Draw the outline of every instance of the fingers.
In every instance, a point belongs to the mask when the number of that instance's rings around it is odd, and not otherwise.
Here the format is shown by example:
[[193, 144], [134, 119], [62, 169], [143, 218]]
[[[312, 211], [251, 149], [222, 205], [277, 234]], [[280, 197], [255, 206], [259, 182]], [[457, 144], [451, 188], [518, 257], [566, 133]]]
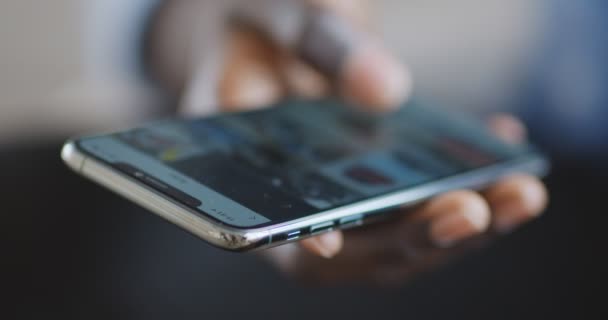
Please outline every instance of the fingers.
[[284, 263], [287, 267], [283, 269], [289, 274], [297, 276], [308, 281], [335, 282], [358, 279], [364, 281], [387, 284], [403, 280], [412, 272], [417, 272], [430, 261], [441, 256], [444, 251], [436, 246], [447, 246], [485, 231], [489, 223], [489, 208], [483, 199], [476, 193], [469, 191], [455, 191], [436, 198], [410, 216], [373, 224], [360, 228], [344, 231], [344, 238], [340, 237], [341, 246], [336, 245], [332, 248], [341, 248], [340, 252], [333, 251], [328, 255], [326, 240], [321, 238], [330, 234], [308, 239], [300, 242], [301, 251], [291, 251], [288, 260], [292, 263]]
[[365, 257], [377, 259], [380, 254], [398, 255], [398, 259], [406, 258], [410, 260], [414, 257], [429, 249], [439, 247], [448, 247], [462, 240], [484, 232], [488, 227], [490, 220], [490, 210], [484, 199], [477, 193], [470, 191], [454, 191], [434, 198], [417, 211], [404, 219], [383, 223], [377, 226], [370, 226], [361, 230], [355, 230], [347, 231], [345, 237], [333, 233], [325, 234], [328, 238], [314, 237], [302, 241], [303, 248], [316, 255], [327, 257], [339, 255], [344, 258], [358, 258]]
[[212, 43], [205, 49], [207, 54], [195, 67], [194, 75], [186, 88], [180, 109], [185, 114], [199, 116], [207, 115], [220, 111], [235, 111], [252, 109], [270, 105], [281, 97], [284, 93], [284, 87], [280, 70], [277, 60], [278, 52], [269, 41], [260, 34], [254, 31], [241, 28], [226, 31], [226, 35], [221, 42]]
[[543, 184], [535, 177], [524, 175], [516, 175], [505, 178], [484, 192], [486, 198], [494, 214], [492, 226], [495, 230], [502, 233], [511, 231], [523, 223], [537, 216], [543, 211], [547, 204], [548, 198], [546, 190]]
[[[388, 252], [397, 250], [399, 255], [405, 255], [410, 259], [435, 248], [448, 248], [485, 232], [489, 226], [500, 232], [507, 232], [540, 214], [547, 204], [547, 193], [541, 182], [534, 177], [523, 175], [517, 175], [505, 178], [484, 192], [485, 199], [475, 192], [462, 190], [450, 192], [432, 199], [417, 211], [400, 223], [393, 222], [393, 228], [386, 224], [382, 225], [379, 232], [374, 232], [373, 227], [359, 232], [347, 232], [347, 237], [343, 240], [341, 234], [334, 233], [326, 234], [327, 238], [314, 237], [302, 242], [302, 247], [314, 254], [328, 258], [339, 254], [354, 257], [376, 256], [382, 251], [377, 248], [384, 248]], [[339, 251], [344, 247], [344, 252]]]
[[[493, 186], [484, 191], [484, 195], [489, 203], [493, 213], [492, 229], [502, 233], [510, 231], [527, 221], [538, 216], [545, 208], [548, 201], [548, 197], [546, 189], [542, 183], [538, 178], [532, 176], [519, 174], [504, 178]], [[495, 114], [488, 122], [490, 129], [494, 132], [496, 136], [508, 143], [518, 144], [523, 143], [526, 139], [527, 132], [525, 127], [519, 120], [512, 116], [507, 114]]]
[[490, 209], [484, 199], [477, 193], [470, 191], [455, 191], [443, 195], [431, 200], [423, 210], [422, 214], [430, 219], [429, 237], [437, 247], [450, 247], [463, 240], [483, 232], [488, 228], [490, 221]]
[[390, 110], [400, 105], [409, 96], [411, 89], [411, 78], [407, 69], [390, 51], [383, 47], [361, 21], [362, 10], [355, 9], [360, 5], [361, 1], [331, 1], [327, 0], [305, 1], [285, 0], [279, 1], [267, 0], [260, 3], [260, 7], [240, 7], [237, 13], [239, 18], [259, 27], [280, 47], [297, 55], [331, 81], [336, 89], [346, 98], [356, 104], [376, 110]]
[[376, 111], [384, 111], [396, 108], [408, 98], [412, 89], [412, 80], [408, 69], [385, 49], [370, 42], [360, 44], [349, 53], [345, 59], [338, 81], [339, 90], [346, 99], [358, 105], [364, 106]]
[[[541, 182], [535, 177], [519, 174], [503, 178], [492, 186], [480, 193], [464, 190], [450, 192], [436, 197], [400, 218], [355, 229], [344, 231], [344, 238], [340, 237], [342, 246], [336, 245], [330, 248], [342, 248], [338, 251], [331, 251], [317, 237], [302, 243], [300, 247], [306, 250], [293, 250], [290, 255], [288, 273], [295, 273], [308, 281], [337, 282], [345, 280], [371, 281], [377, 284], [396, 285], [419, 273], [430, 269], [473, 248], [479, 247], [494, 237], [497, 233], [486, 231], [508, 232], [540, 214], [547, 204], [547, 193]], [[498, 136], [513, 143], [519, 143], [525, 140], [525, 130], [517, 120], [511, 117], [502, 115], [494, 119], [491, 126]], [[328, 260], [321, 257], [333, 257]]]
[[[480, 247], [494, 237], [494, 232], [505, 233], [538, 216], [545, 209], [547, 202], [547, 193], [543, 185], [536, 177], [524, 175], [514, 175], [503, 179], [482, 193], [483, 198], [472, 192], [457, 192], [447, 197], [441, 196], [432, 200], [427, 206], [414, 215], [411, 219], [417, 221], [429, 219], [429, 237], [436, 246], [444, 249], [426, 249], [421, 258], [413, 263], [398, 264], [381, 267], [374, 273], [376, 280], [384, 284], [399, 283], [405, 280], [411, 275], [431, 268], [471, 249]], [[459, 212], [469, 212], [468, 216], [474, 218], [467, 221], [473, 225], [477, 222], [479, 227], [464, 229], [465, 223], [451, 221], [458, 220]], [[460, 210], [450, 210], [452, 200], [460, 203]], [[443, 230], [457, 230], [461, 228], [469, 232], [446, 232]], [[476, 220], [474, 212], [485, 213]], [[476, 210], [473, 206], [483, 206], [485, 210]], [[446, 238], [441, 234], [457, 236]], [[466, 203], [473, 207], [466, 210]], [[465, 197], [473, 197], [468, 201], [464, 201]], [[494, 231], [489, 233], [485, 230]]]
[[283, 76], [289, 95], [311, 99], [317, 99], [329, 95], [331, 90], [329, 82], [322, 74], [290, 53], [284, 53], [282, 63]]
[[345, 238], [339, 237], [342, 250], [328, 252], [328, 248], [339, 248], [339, 245], [325, 246], [326, 240], [319, 237], [308, 239], [300, 243], [301, 250], [282, 248], [284, 272], [308, 281], [318, 281], [329, 283], [347, 280], [371, 281], [376, 284], [389, 285], [397, 285], [414, 275], [428, 270], [452, 257], [485, 242], [473, 241], [485, 239], [484, 233], [489, 227], [496, 228], [501, 224], [500, 219], [507, 219], [508, 230], [537, 215], [546, 204], [546, 195], [542, 186], [535, 178], [524, 176], [514, 176], [505, 179], [486, 191], [486, 199], [472, 191], [455, 191], [436, 197], [420, 208], [404, 217], [345, 231]]
[[495, 114], [488, 120], [488, 125], [491, 131], [499, 138], [508, 143], [518, 144], [525, 142], [527, 133], [527, 131], [525, 127], [519, 120], [512, 116], [507, 114]]
[[268, 40], [258, 33], [244, 29], [233, 30], [230, 40], [222, 77], [220, 81], [219, 94], [222, 107], [227, 111], [235, 111], [252, 109], [270, 105], [281, 97], [285, 93], [280, 73], [278, 61], [278, 52]]
[[[470, 191], [454, 191], [433, 198], [406, 218], [400, 230], [389, 232], [385, 225], [382, 230], [383, 235], [374, 234], [367, 229], [363, 237], [358, 236], [353, 232], [347, 232], [344, 248], [347, 254], [350, 248], [355, 247], [357, 252], [352, 253], [356, 255], [367, 248], [371, 251], [376, 250], [379, 244], [386, 248], [393, 248], [388, 242], [396, 242], [395, 239], [401, 239], [401, 252], [405, 248], [408, 252], [422, 251], [426, 250], [424, 243], [429, 242], [432, 247], [447, 248], [483, 233], [491, 226], [494, 230], [506, 232], [535, 217], [541, 213], [547, 202], [547, 193], [541, 182], [535, 177], [523, 175], [514, 175], [503, 179], [482, 193], [483, 195]], [[492, 128], [504, 139], [509, 139], [513, 142], [522, 142], [525, 138], [525, 128], [514, 118], [504, 114], [494, 118]], [[398, 236], [399, 231], [404, 234]], [[352, 247], [353, 242], [358, 244]], [[363, 242], [359, 240], [366, 238]]]
[[[411, 78], [408, 71], [402, 63], [384, 47], [380, 45], [378, 39], [352, 18], [352, 7], [357, 5], [358, 1], [339, 2], [323, 1], [316, 1], [318, 6], [309, 10], [307, 17], [297, 49], [301, 57], [335, 82], [335, 87], [345, 98], [356, 104], [380, 111], [393, 109], [407, 99], [411, 89]], [[329, 2], [333, 5], [322, 5]]]
[[343, 235], [341, 231], [334, 231], [317, 236], [306, 239], [301, 241], [301, 245], [304, 249], [313, 254], [319, 256], [326, 258], [330, 258], [334, 256], [339, 253], [342, 248], [343, 244]]

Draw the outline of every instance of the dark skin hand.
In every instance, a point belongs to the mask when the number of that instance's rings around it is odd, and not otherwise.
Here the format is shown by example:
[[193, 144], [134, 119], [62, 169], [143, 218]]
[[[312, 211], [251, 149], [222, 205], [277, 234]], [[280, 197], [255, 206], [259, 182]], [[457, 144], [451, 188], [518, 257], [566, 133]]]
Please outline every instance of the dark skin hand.
[[[431, 269], [467, 251], [487, 244], [492, 238], [512, 230], [538, 215], [545, 205], [546, 195], [543, 186], [536, 178], [520, 174], [516, 174], [505, 178], [483, 191], [459, 190], [443, 194], [417, 207], [403, 209], [390, 219], [364, 227], [333, 233], [302, 241], [299, 245], [291, 244], [266, 250], [263, 254], [270, 258], [286, 274], [308, 282], [324, 283], [347, 282], [368, 282], [389, 286], [397, 285], [420, 273]], [[492, 121], [506, 122], [515, 120], [504, 115]], [[336, 252], [326, 248], [339, 248]], [[506, 138], [512, 140], [513, 136]]]
[[[292, 49], [257, 29], [234, 27], [220, 37], [222, 44], [221, 61], [213, 65], [218, 71], [215, 77], [206, 76], [210, 63], [208, 55], [186, 46], [180, 50], [172, 35], [176, 30], [189, 29], [186, 17], [205, 8], [206, 1], [170, 0], [155, 27], [157, 35], [153, 55], [157, 72], [169, 88], [175, 88], [184, 96], [182, 112], [198, 115], [224, 111], [237, 111], [263, 107], [288, 95], [314, 98], [335, 93], [359, 106], [374, 112], [386, 112], [405, 101], [410, 94], [412, 81], [407, 67], [381, 45], [370, 30], [363, 1], [302, 1], [333, 15], [356, 36], [356, 41], [348, 49], [337, 74], [330, 75], [313, 68]], [[300, 279], [322, 283], [349, 282], [369, 282], [386, 285], [398, 284], [421, 272], [425, 271], [485, 242], [499, 234], [509, 232], [541, 214], [547, 203], [547, 194], [544, 185], [535, 177], [523, 174], [515, 174], [504, 178], [484, 190], [457, 190], [440, 195], [415, 208], [404, 209], [388, 221], [350, 230], [333, 232], [263, 251], [262, 254], [287, 275]], [[488, 120], [489, 126], [496, 135], [509, 143], [523, 143], [527, 132], [520, 122], [508, 115], [497, 115]], [[210, 91], [220, 109], [203, 104], [200, 98]], [[192, 64], [184, 68], [181, 58], [186, 52]], [[200, 81], [213, 78], [217, 81]]]

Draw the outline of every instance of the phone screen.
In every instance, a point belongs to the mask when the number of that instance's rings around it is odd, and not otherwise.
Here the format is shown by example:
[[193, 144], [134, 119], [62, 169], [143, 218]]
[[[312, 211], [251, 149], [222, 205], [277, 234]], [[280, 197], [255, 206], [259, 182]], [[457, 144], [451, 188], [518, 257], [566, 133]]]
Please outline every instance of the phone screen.
[[289, 101], [265, 110], [189, 120], [167, 120], [119, 133], [82, 139], [77, 143], [84, 152], [203, 214], [235, 227], [254, 227], [287, 221], [403, 189], [410, 188], [467, 171], [522, 157], [530, 152], [529, 146], [508, 145], [493, 137], [481, 123], [413, 102], [388, 115], [365, 113], [336, 101], [319, 101]]

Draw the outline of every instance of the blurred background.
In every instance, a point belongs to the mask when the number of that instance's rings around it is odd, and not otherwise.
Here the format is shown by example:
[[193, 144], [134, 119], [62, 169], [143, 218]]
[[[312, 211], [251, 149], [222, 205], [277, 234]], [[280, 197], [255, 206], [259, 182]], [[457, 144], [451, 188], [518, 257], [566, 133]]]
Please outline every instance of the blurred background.
[[134, 47], [119, 45], [118, 34], [132, 44], [137, 41], [136, 13], [119, 1], [65, 0], [46, 1], [4, 0], [0, 2], [0, 196], [2, 203], [0, 233], [4, 239], [0, 266], [3, 296], [1, 312], [25, 318], [37, 316], [69, 318], [203, 318], [214, 314], [233, 319], [241, 315], [270, 315], [294, 318], [326, 317], [337, 313], [358, 318], [376, 317], [529, 319], [587, 317], [600, 310], [606, 277], [604, 235], [606, 183], [608, 172], [608, 3], [600, 0], [545, 0], [377, 1], [375, 13], [382, 36], [412, 67], [417, 95], [444, 105], [484, 115], [492, 111], [516, 112], [528, 125], [532, 140], [549, 152], [555, 165], [547, 181], [552, 200], [546, 215], [480, 252], [476, 252], [440, 270], [421, 277], [403, 287], [389, 290], [355, 286], [327, 287], [302, 286], [281, 277], [273, 268], [253, 255], [227, 253], [211, 247], [174, 226], [71, 173], [59, 160], [60, 145], [68, 136], [127, 126], [164, 115], [157, 92], [121, 63]]

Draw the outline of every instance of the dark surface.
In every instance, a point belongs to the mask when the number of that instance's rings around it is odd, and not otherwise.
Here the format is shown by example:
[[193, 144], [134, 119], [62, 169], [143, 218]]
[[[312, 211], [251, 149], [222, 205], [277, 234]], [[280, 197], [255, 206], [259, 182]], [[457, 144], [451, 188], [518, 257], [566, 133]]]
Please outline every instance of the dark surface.
[[228, 253], [212, 247], [178, 228], [70, 172], [59, 160], [59, 144], [0, 149], [0, 189], [3, 208], [1, 212], [3, 245], [0, 274], [4, 299], [1, 313], [10, 316], [69, 319], [122, 318], [148, 319], [181, 318], [203, 319], [236, 317], [297, 319], [326, 318], [333, 314], [349, 315], [351, 319], [375, 318], [438, 319], [556, 319], [589, 318], [603, 307], [605, 279], [605, 221], [608, 173], [579, 164], [558, 164], [548, 181], [552, 199], [551, 206], [543, 217], [481, 252], [474, 253], [439, 271], [424, 276], [399, 289], [380, 289], [364, 287], [339, 287], [323, 288], [302, 286], [284, 279], [262, 260], [251, 254]]

